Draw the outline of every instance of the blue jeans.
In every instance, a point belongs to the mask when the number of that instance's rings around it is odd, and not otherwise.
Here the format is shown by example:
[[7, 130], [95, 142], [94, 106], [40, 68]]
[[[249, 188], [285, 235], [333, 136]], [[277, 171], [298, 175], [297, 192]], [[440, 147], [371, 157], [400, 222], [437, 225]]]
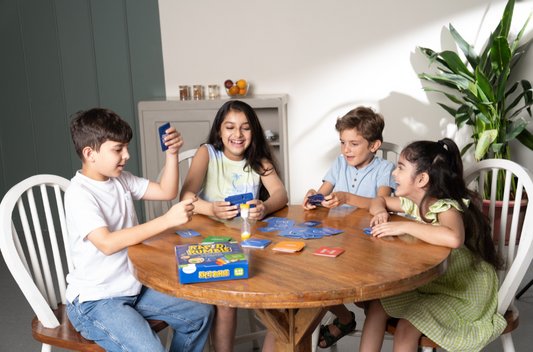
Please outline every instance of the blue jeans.
[[107, 351], [132, 351], [161, 352], [166, 351], [156, 333], [152, 331], [146, 319], [164, 320], [175, 330], [170, 352], [201, 352], [207, 339], [214, 313], [213, 306], [169, 296], [143, 286], [139, 295], [130, 297], [119, 297], [79, 303], [78, 298], [67, 304], [67, 314], [74, 327], [84, 337], [94, 341]]

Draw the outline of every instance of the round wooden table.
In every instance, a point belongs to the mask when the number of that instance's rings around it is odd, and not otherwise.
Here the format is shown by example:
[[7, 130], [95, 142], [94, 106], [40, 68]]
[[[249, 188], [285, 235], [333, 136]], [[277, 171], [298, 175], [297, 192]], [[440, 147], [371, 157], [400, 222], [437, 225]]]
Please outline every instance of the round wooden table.
[[[271, 215], [295, 220], [296, 225], [304, 221], [313, 220], [323, 222], [315, 228], [328, 227], [344, 230], [343, 233], [316, 239], [303, 240], [277, 236], [277, 232], [264, 233], [256, 229], [266, 226], [267, 222], [251, 221], [253, 238], [269, 239], [273, 242], [265, 249], [242, 248], [249, 262], [249, 279], [187, 284], [179, 284], [174, 245], [199, 243], [207, 236], [230, 236], [240, 242], [240, 230], [241, 218], [223, 221], [195, 214], [192, 221], [174, 230], [184, 230], [193, 229], [203, 236], [183, 238], [173, 232], [163, 233], [129, 249], [128, 254], [133, 267], [133, 275], [143, 284], [155, 290], [174, 296], [204, 303], [254, 309], [274, 335], [276, 351], [310, 350], [312, 332], [327, 311], [329, 306], [369, 300], [388, 296], [414, 289], [431, 281], [443, 274], [446, 269], [450, 249], [425, 243], [409, 235], [395, 237], [377, 238], [364, 234], [364, 228], [369, 226], [371, 216], [367, 210], [341, 207], [333, 209], [319, 208], [307, 212], [299, 206], [288, 206]], [[295, 253], [280, 253], [271, 249], [280, 241], [304, 241], [306, 245], [302, 251]], [[313, 252], [321, 246], [346, 249], [344, 253], [335, 258], [315, 256]], [[393, 221], [411, 221], [399, 216], [393, 216]]]

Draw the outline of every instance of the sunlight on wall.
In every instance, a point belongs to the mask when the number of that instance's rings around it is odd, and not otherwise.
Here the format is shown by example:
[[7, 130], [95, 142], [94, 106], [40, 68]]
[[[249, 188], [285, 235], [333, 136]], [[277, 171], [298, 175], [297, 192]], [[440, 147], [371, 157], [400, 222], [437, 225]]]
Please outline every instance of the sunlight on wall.
[[[253, 94], [289, 94], [288, 114], [291, 203], [299, 204], [309, 188], [317, 189], [336, 156], [340, 155], [339, 137], [334, 127], [336, 119], [359, 105], [371, 106], [384, 115], [386, 122], [384, 140], [402, 145], [418, 139], [453, 138], [461, 148], [469, 142], [471, 132], [465, 129], [458, 132], [452, 117], [436, 103], [445, 101], [438, 93], [425, 93], [421, 87], [429, 84], [416, 77], [421, 72], [432, 73], [436, 70], [420, 52], [418, 45], [438, 50], [457, 50], [448, 28], [449, 22], [470, 42], [476, 41], [476, 48], [481, 47], [490, 30], [496, 26], [506, 1], [465, 0], [450, 0], [446, 3], [420, 0], [359, 3], [348, 0], [326, 2], [299, 0], [289, 1], [249, 2], [241, 0], [190, 2], [159, 0], [167, 96], [177, 96], [180, 84], [222, 84], [225, 79], [248, 79]], [[516, 8], [533, 8], [533, 0], [517, 2]], [[465, 164], [472, 162], [471, 156], [465, 156]], [[533, 80], [533, 72], [528, 69], [529, 80]]]

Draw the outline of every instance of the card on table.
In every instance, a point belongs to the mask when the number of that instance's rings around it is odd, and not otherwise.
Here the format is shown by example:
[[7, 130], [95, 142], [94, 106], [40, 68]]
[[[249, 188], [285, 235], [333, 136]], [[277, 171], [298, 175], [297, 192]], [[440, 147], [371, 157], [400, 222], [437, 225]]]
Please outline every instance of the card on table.
[[304, 242], [283, 241], [282, 241], [272, 248], [272, 250], [280, 251], [285, 252], [289, 252], [293, 253], [299, 251], [306, 246]]
[[304, 227], [312, 227], [316, 226], [320, 224], [322, 224], [322, 222], [316, 221], [306, 221], [302, 223], [301, 223], [295, 226]]
[[231, 237], [227, 236], [209, 236], [202, 241], [203, 243], [212, 242], [224, 242], [233, 241], [235, 240]]
[[279, 231], [283, 229], [278, 227], [272, 226], [268, 226], [264, 227], [258, 228], [259, 231], [264, 232], [270, 232]]
[[287, 218], [279, 217], [269, 217], [262, 220], [264, 222], [269, 222], [274, 221], [274, 222], [278, 221], [282, 221], [287, 220]]
[[371, 235], [373, 234], [371, 233], [372, 229], [371, 226], [370, 228], [364, 228], [364, 234]]
[[318, 229], [321, 230], [325, 233], [329, 235], [332, 235], [344, 232], [343, 230], [336, 229], [328, 227], [323, 227]]
[[278, 236], [288, 237], [295, 238], [302, 238], [302, 237], [304, 233], [300, 231], [296, 231], [292, 229], [286, 229], [277, 234], [279, 235]]
[[251, 238], [241, 242], [241, 247], [250, 248], [266, 248], [271, 242], [270, 240], [262, 239], [253, 239]]
[[330, 234], [324, 231], [323, 232], [321, 228], [314, 229], [310, 228], [304, 228], [303, 231], [305, 234], [316, 235], [325, 236], [323, 235], [329, 236]]
[[167, 137], [166, 130], [171, 127], [170, 124], [171, 123], [166, 123], [158, 128], [159, 137], [162, 151], [164, 152], [164, 151], [168, 150], [168, 148], [165, 144], [165, 142], [164, 138]]
[[323, 256], [332, 257], [336, 257], [343, 253], [346, 250], [342, 249], [326, 247], [321, 247], [312, 253], [314, 254], [312, 255]]
[[306, 239], [319, 239], [323, 237], [323, 235], [321, 234], [316, 234], [312, 233], [304, 232], [301, 238]]
[[193, 230], [182, 230], [180, 231], [176, 231], [176, 235], [177, 234], [185, 238], [191, 237], [200, 236], [201, 234]]

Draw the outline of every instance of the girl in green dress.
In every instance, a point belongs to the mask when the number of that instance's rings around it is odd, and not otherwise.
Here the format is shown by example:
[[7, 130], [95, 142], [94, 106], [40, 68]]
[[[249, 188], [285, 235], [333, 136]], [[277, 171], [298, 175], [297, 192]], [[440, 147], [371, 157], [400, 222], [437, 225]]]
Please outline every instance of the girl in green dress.
[[[397, 184], [396, 197], [376, 197], [371, 204], [370, 211], [374, 216], [371, 222], [373, 236], [380, 237], [409, 234], [429, 243], [451, 248], [449, 267], [441, 277], [415, 290], [370, 302], [363, 330], [360, 351], [364, 352], [381, 350], [387, 320], [391, 317], [399, 318], [394, 340], [394, 351], [417, 351], [419, 338], [424, 334], [447, 351], [476, 352], [500, 335], [506, 326], [506, 321], [497, 311], [497, 298], [498, 282], [495, 270], [500, 268], [502, 264], [492, 242], [489, 222], [478, 207], [476, 198], [463, 181], [463, 167], [458, 146], [450, 139], [446, 138], [437, 142], [425, 141], [413, 142], [403, 150], [393, 175]], [[389, 211], [401, 211], [416, 218], [420, 222], [390, 222]]]

